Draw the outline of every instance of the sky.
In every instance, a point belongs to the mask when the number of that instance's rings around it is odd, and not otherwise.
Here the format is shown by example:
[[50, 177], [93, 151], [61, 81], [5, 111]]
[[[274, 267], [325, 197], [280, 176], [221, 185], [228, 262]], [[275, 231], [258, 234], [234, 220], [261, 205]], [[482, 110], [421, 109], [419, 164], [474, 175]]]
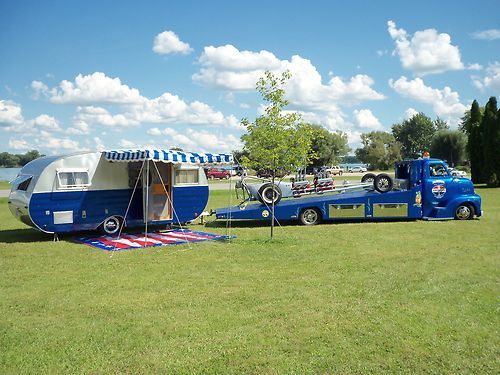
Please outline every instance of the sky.
[[277, 75], [288, 69], [293, 75], [285, 87], [290, 110], [300, 112], [304, 121], [322, 125], [328, 130], [346, 132], [352, 150], [360, 146], [360, 134], [376, 130], [390, 131], [392, 126], [419, 112], [446, 120], [453, 130], [475, 98], [483, 106], [490, 96], [500, 96], [500, 32], [499, 1], [423, 1], [410, 3], [401, 1], [273, 1], [61, 1], [0, 1], [0, 150], [19, 154], [35, 148], [45, 154], [61, 154], [81, 150], [182, 147], [185, 151], [210, 152], [228, 152], [242, 147], [240, 137], [245, 131], [240, 122], [244, 117], [252, 121], [262, 113], [265, 104], [255, 89], [256, 82], [267, 69]]

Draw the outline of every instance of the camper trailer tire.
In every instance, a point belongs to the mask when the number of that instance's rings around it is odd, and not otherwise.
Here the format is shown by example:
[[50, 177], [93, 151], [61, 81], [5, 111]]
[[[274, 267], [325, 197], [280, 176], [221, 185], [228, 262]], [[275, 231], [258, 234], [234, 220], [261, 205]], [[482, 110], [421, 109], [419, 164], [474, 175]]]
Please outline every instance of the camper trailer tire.
[[275, 185], [271, 183], [265, 183], [259, 188], [258, 193], [258, 198], [260, 202], [268, 205], [273, 204], [273, 200], [275, 205], [276, 204], [281, 200], [282, 196], [282, 192], [279, 186]]
[[302, 210], [299, 217], [300, 218], [300, 222], [304, 225], [314, 225], [318, 224], [321, 220], [321, 215], [319, 211], [315, 208], [307, 208], [303, 210]]
[[111, 216], [104, 220], [104, 221], [100, 227], [101, 231], [109, 235], [113, 235], [119, 232], [121, 226], [122, 220], [120, 217], [116, 216]]
[[377, 191], [381, 193], [385, 193], [390, 191], [393, 187], [393, 180], [388, 174], [382, 173], [376, 176], [374, 180], [374, 186]]

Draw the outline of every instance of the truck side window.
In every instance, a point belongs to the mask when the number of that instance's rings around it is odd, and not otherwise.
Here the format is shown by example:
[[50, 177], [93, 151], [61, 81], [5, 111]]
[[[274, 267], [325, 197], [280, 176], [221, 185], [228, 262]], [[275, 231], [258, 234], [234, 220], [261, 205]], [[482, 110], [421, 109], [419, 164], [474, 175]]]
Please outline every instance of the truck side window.
[[449, 174], [445, 166], [440, 162], [430, 162], [429, 165], [429, 172], [430, 177], [438, 177], [449, 176]]

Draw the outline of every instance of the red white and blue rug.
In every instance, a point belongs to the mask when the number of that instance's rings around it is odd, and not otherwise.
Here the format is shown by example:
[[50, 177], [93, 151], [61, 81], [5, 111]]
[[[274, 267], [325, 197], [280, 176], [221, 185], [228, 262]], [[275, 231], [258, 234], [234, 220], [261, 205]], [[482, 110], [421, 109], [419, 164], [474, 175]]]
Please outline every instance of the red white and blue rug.
[[98, 237], [79, 237], [74, 239], [81, 243], [107, 251], [117, 251], [135, 249], [148, 247], [169, 245], [218, 240], [225, 240], [229, 238], [235, 238], [226, 236], [202, 232], [194, 231], [186, 229], [176, 229], [171, 231], [159, 232], [149, 232], [146, 237], [144, 233], [128, 234], [122, 234], [118, 236], [103, 235]]

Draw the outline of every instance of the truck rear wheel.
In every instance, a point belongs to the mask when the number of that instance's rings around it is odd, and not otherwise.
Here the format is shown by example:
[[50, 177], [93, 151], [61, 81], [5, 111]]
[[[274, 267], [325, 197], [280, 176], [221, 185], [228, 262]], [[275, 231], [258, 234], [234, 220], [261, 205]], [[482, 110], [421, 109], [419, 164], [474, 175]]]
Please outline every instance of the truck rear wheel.
[[280, 201], [282, 197], [282, 193], [280, 188], [276, 185], [274, 185], [271, 183], [265, 183], [259, 188], [258, 193], [258, 200], [265, 204], [270, 205], [274, 202], [274, 204], [276, 204]]
[[384, 173], [381, 173], [376, 176], [374, 180], [374, 186], [377, 191], [381, 193], [385, 193], [393, 189], [393, 182], [392, 178], [388, 175]]
[[314, 225], [318, 224], [321, 220], [321, 216], [319, 212], [316, 208], [307, 208], [303, 210], [302, 210], [300, 214], [300, 222], [304, 225]]
[[475, 214], [475, 210], [474, 207], [470, 204], [466, 203], [463, 203], [458, 206], [455, 211], [455, 219], [460, 220], [472, 220]]

